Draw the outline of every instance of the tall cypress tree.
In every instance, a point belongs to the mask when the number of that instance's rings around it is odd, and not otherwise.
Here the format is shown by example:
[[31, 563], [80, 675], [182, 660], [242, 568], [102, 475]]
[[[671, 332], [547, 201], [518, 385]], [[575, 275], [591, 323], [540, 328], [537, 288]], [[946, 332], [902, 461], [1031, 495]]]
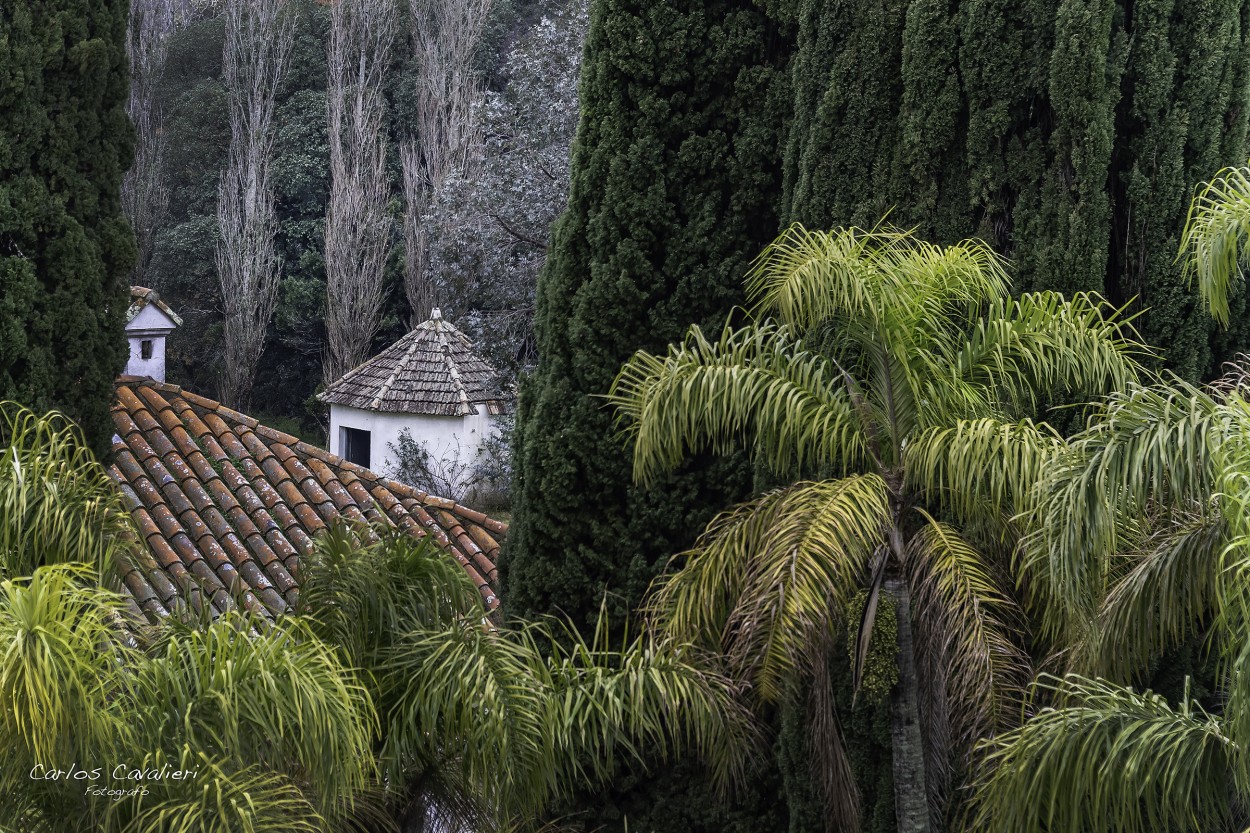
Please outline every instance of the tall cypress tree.
[[[788, 37], [753, 0], [700, 0], [679, 4], [631, 0], [593, 0], [580, 87], [581, 118], [572, 158], [569, 207], [556, 228], [537, 296], [538, 369], [522, 385], [518, 417], [516, 510], [503, 565], [505, 605], [513, 614], [560, 611], [589, 628], [606, 597], [613, 624], [622, 625], [668, 557], [690, 545], [714, 514], [747, 494], [753, 473], [744, 457], [700, 459], [649, 489], [632, 485], [630, 451], [615, 431], [613, 415], [601, 398], [624, 362], [637, 349], [661, 350], [694, 323], [717, 331], [743, 297], [742, 282], [751, 260], [779, 230], [780, 150], [790, 99], [787, 83]], [[730, 803], [714, 798], [697, 763], [619, 778], [611, 790], [575, 801], [566, 810], [582, 816], [587, 829], [662, 831], [736, 833], [780, 827], [786, 813], [775, 777], [766, 777]]]
[[124, 110], [128, 81], [125, 40], [128, 5], [124, 0], [59, 0], [37, 3], [6, 3], [0, 6], [0, 399], [13, 399], [39, 410], [58, 408], [80, 422], [95, 453], [106, 455], [113, 431], [110, 416], [114, 378], [125, 363], [124, 315], [128, 303], [127, 276], [134, 258], [134, 239], [122, 212], [119, 186], [132, 157], [132, 130]]
[[632, 485], [630, 456], [601, 397], [626, 359], [637, 349], [661, 350], [694, 323], [718, 330], [742, 296], [742, 281], [752, 257], [777, 233], [780, 190], [779, 148], [790, 103], [785, 74], [787, 39], [752, 0], [711, 0], [673, 5], [642, 0], [597, 0], [593, 3], [580, 89], [582, 113], [573, 155], [569, 207], [555, 229], [549, 260], [539, 280], [536, 329], [541, 363], [522, 386], [518, 418], [518, 500], [506, 556], [505, 599], [512, 613], [564, 611], [583, 626], [593, 621], [606, 590], [615, 621], [637, 602], [666, 558], [692, 543], [712, 515], [746, 494], [752, 473], [742, 458], [702, 459], [650, 489]]
[[1225, 165], [1245, 163], [1250, 102], [1250, 1], [1185, 2], [1165, 0], [794, 0], [801, 22], [795, 61], [793, 123], [786, 154], [786, 218], [819, 227], [874, 223], [892, 207], [891, 220], [940, 243], [979, 234], [1013, 259], [1019, 289], [1095, 290], [1149, 308], [1141, 329], [1179, 373], [1196, 379], [1233, 350], [1250, 346], [1250, 326], [1217, 334], [1181, 279], [1176, 254], [1192, 188]]

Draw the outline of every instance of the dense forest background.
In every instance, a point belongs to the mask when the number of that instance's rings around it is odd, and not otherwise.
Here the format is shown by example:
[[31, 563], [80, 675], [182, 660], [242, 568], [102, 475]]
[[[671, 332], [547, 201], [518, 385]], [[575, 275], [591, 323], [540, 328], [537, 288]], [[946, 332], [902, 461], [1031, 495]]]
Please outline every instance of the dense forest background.
[[[532, 326], [535, 281], [551, 223], [564, 205], [570, 147], [577, 120], [576, 83], [588, 7], [586, 0], [503, 0], [493, 3], [473, 46], [472, 118], [476, 127], [466, 158], [448, 175], [417, 218], [429, 242], [426, 271], [434, 277], [443, 315], [467, 333], [501, 373], [501, 385], [514, 384], [518, 370], [533, 359]], [[218, 276], [219, 192], [232, 138], [229, 95], [223, 69], [223, 46], [229, 21], [223, 3], [178, 4], [136, 0], [131, 16], [132, 114], [138, 129], [137, 159], [127, 186], [148, 192], [130, 203], [140, 249], [132, 282], [159, 290], [185, 321], [170, 339], [169, 379], [197, 391], [223, 393], [225, 299]], [[257, 417], [320, 443], [325, 410], [312, 397], [324, 381], [327, 305], [325, 228], [331, 181], [327, 109], [328, 50], [332, 20], [327, 4], [295, 0], [286, 6], [294, 27], [288, 67], [274, 90], [274, 133], [269, 170], [274, 210], [274, 238], [280, 278], [249, 405]], [[406, 141], [419, 136], [421, 55], [403, 15], [383, 72], [385, 165], [387, 188], [382, 314], [368, 356], [391, 344], [430, 312], [412, 309], [405, 291], [405, 170], [400, 156]]]

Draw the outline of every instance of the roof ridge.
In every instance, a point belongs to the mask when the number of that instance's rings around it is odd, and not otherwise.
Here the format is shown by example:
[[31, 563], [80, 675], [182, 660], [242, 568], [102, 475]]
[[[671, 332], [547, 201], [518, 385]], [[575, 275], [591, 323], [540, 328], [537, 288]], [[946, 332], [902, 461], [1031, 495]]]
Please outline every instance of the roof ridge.
[[[421, 340], [419, 335], [414, 338], [402, 357], [396, 362], [385, 382], [381, 386], [369, 406], [373, 409], [379, 409], [382, 400], [389, 392], [402, 369], [406, 368], [409, 361], [414, 354]], [[416, 328], [406, 335], [413, 335], [417, 333]]]
[[467, 394], [467, 390], [462, 379], [457, 366], [451, 355], [451, 347], [441, 326], [443, 320], [435, 319], [435, 330], [438, 334], [442, 347], [443, 358], [459, 396], [460, 415], [478, 414], [477, 409], [470, 405]]

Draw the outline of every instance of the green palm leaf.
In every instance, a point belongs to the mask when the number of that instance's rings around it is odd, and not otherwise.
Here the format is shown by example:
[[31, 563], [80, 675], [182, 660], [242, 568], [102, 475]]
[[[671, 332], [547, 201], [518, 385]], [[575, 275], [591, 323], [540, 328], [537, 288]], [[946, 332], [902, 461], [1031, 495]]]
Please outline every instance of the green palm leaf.
[[1216, 579], [1219, 567], [1219, 556], [1227, 536], [1224, 520], [1218, 513], [1196, 511], [1185, 515], [1167, 515], [1125, 559], [1125, 573], [1117, 579], [1099, 609], [1095, 644], [1078, 647], [1071, 666], [1091, 670], [1112, 679], [1129, 680], [1167, 650], [1194, 633], [1204, 620], [1208, 620], [1216, 605]]
[[302, 772], [316, 810], [325, 816], [351, 811], [351, 798], [366, 787], [375, 770], [372, 748], [378, 722], [370, 698], [341, 660], [336, 648], [319, 641], [304, 623], [291, 619], [253, 633], [248, 620], [228, 615], [204, 628], [180, 627], [165, 635], [157, 654], [137, 666], [134, 675], [134, 718], [144, 738], [174, 740], [180, 747], [163, 751], [174, 756], [184, 744], [215, 759], [226, 758], [243, 769], [256, 762], [278, 772]]
[[675, 644], [643, 638], [618, 651], [588, 644], [568, 628], [559, 641], [542, 622], [504, 633], [480, 621], [463, 620], [438, 630], [411, 631], [395, 642], [385, 669], [389, 686], [400, 693], [388, 717], [386, 756], [402, 771], [448, 773], [503, 825], [502, 812], [533, 818], [552, 799], [583, 785], [600, 783], [614, 773], [621, 757], [639, 762], [694, 752], [708, 760], [725, 776], [732, 775], [749, 753], [751, 730], [747, 714], [736, 702], [736, 687], [706, 669]]
[[1201, 189], [1191, 204], [1180, 247], [1186, 275], [1197, 282], [1198, 290], [1214, 319], [1225, 327], [1229, 320], [1229, 297], [1245, 283], [1242, 269], [1245, 259], [1244, 245], [1250, 230], [1250, 169], [1243, 167], [1229, 167], [1219, 172], [1213, 180]]
[[184, 751], [179, 761], [179, 769], [195, 772], [195, 778], [156, 782], [148, 786], [149, 794], [112, 803], [107, 820], [113, 828], [128, 833], [280, 833], [323, 833], [327, 824], [291, 778], [281, 773], [258, 766], [234, 770], [230, 762]]
[[0, 577], [30, 575], [38, 565], [77, 562], [95, 565], [100, 580], [111, 580], [117, 553], [134, 544], [133, 524], [112, 481], [87, 448], [78, 426], [57, 412], [40, 416], [11, 402], [0, 402]]
[[1002, 260], [988, 247], [976, 239], [941, 248], [918, 240], [908, 232], [883, 226], [870, 231], [852, 228], [829, 232], [811, 231], [794, 224], [764, 250], [757, 259], [747, 280], [747, 292], [759, 312], [774, 316], [803, 332], [832, 320], [867, 320], [878, 333], [892, 320], [937, 320], [927, 314], [936, 310], [948, 313], [953, 305], [973, 309], [1008, 292], [1008, 282]]
[[1042, 679], [1043, 690], [1054, 689], [1061, 699], [1061, 706], [1044, 709], [1019, 728], [987, 743], [977, 779], [974, 829], [1012, 831], [1016, 833], [1086, 833], [1091, 830], [1128, 833], [1213, 830], [1230, 817], [1228, 771], [1241, 750], [1221, 729], [1220, 725], [1187, 697], [1174, 709], [1160, 695], [1137, 692], [1099, 680], [1070, 676], [1062, 680]]
[[664, 578], [656, 587], [652, 603], [656, 624], [677, 639], [712, 645], [724, 650], [734, 677], [752, 682], [755, 692], [766, 701], [777, 702], [785, 692], [785, 681], [810, 665], [812, 648], [822, 633], [836, 627], [832, 617], [844, 611], [866, 573], [869, 558], [884, 538], [884, 527], [889, 518], [885, 482], [875, 475], [862, 475], [842, 480], [804, 483], [770, 493], [717, 517], [691, 552], [683, 569]]
[[1025, 509], [1035, 484], [1041, 479], [1047, 464], [1063, 445], [1062, 439], [1048, 425], [1027, 420], [1006, 422], [985, 418], [973, 420], [960, 420], [950, 427], [926, 429], [910, 437], [904, 453], [904, 462], [909, 486], [965, 522], [1014, 516]]
[[[86, 759], [97, 750], [124, 744], [131, 728], [111, 705], [123, 681], [116, 670], [128, 652], [114, 623], [124, 601], [118, 595], [91, 585], [91, 571], [83, 565], [54, 565], [37, 568], [31, 578], [0, 581], [0, 714], [0, 748], [18, 756], [6, 762], [13, 772], [20, 769], [23, 776], [35, 764]], [[30, 787], [25, 783], [9, 786]]]
[[1121, 549], [1126, 519], [1139, 517], [1151, 505], [1185, 511], [1213, 494], [1215, 471], [1211, 450], [1228, 431], [1228, 413], [1209, 394], [1176, 379], [1172, 384], [1133, 388], [1113, 395], [1091, 415], [1087, 428], [1072, 439], [1067, 449], [1052, 458], [1038, 492], [1042, 497], [1028, 515], [1030, 531], [1022, 543], [1022, 567], [1037, 607], [1045, 611], [1046, 628], [1053, 634], [1067, 634], [1060, 641], [1072, 645], [1087, 640], [1100, 602], [1107, 591], [1111, 556]]
[[1066, 301], [1059, 292], [1026, 293], [1018, 298], [997, 298], [990, 305], [988, 312], [976, 322], [959, 352], [951, 358], [955, 376], [994, 396], [991, 401], [1005, 401], [1020, 413], [1036, 411], [1039, 398], [1051, 399], [1064, 394], [1100, 394], [1122, 389], [1136, 380], [1141, 371], [1138, 359], [1146, 354], [1122, 309], [1113, 308], [1097, 295], [1081, 293]]
[[623, 367], [606, 398], [619, 409], [619, 417], [634, 444], [634, 477], [645, 483], [661, 471], [675, 468], [690, 452], [709, 446], [722, 453], [750, 435], [757, 454], [779, 471], [828, 465], [854, 466], [865, 457], [863, 426], [840, 373], [826, 360], [805, 350], [785, 329], [766, 323], [736, 331], [725, 330], [718, 342], [709, 342], [698, 327], [692, 327], [683, 344], [672, 346], [663, 358], [639, 351]]
[[924, 514], [927, 522], [908, 542], [905, 563], [919, 637], [919, 650], [938, 656], [946, 671], [946, 688], [958, 695], [959, 707], [950, 713], [952, 739], [959, 748], [970, 749], [974, 739], [991, 735], [1016, 722], [1030, 671], [1029, 658], [1015, 636], [1024, 629], [1021, 611], [1002, 588], [988, 562], [951, 527]]

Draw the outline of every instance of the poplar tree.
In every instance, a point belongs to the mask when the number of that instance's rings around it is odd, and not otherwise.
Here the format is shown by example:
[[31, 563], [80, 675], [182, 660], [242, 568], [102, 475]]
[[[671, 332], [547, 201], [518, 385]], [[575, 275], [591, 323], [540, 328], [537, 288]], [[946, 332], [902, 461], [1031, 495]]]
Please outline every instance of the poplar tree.
[[121, 181], [133, 155], [133, 132], [124, 110], [129, 90], [125, 47], [128, 4], [117, 0], [61, 0], [43, 3], [6, 3], [0, 7], [0, 400], [16, 400], [38, 411], [59, 408], [80, 423], [95, 454], [107, 455], [114, 429], [110, 417], [114, 379], [125, 364], [124, 320], [128, 302], [127, 276], [135, 257], [134, 237], [121, 209]]
[[1228, 334], [1216, 334], [1175, 262], [1180, 234], [1194, 186], [1227, 165], [1245, 163], [1250, 95], [1250, 1], [1183, 3], [1176, 0], [876, 0], [870, 3], [796, 0], [800, 22], [794, 72], [794, 117], [786, 150], [786, 217], [816, 228], [875, 223], [889, 210], [891, 221], [945, 244], [978, 234], [1012, 259], [1017, 289], [1093, 290], [1149, 310], [1141, 321], [1145, 341], [1160, 346], [1170, 367], [1191, 379], [1209, 373], [1235, 349], [1246, 349], [1250, 328], [1235, 326]]

